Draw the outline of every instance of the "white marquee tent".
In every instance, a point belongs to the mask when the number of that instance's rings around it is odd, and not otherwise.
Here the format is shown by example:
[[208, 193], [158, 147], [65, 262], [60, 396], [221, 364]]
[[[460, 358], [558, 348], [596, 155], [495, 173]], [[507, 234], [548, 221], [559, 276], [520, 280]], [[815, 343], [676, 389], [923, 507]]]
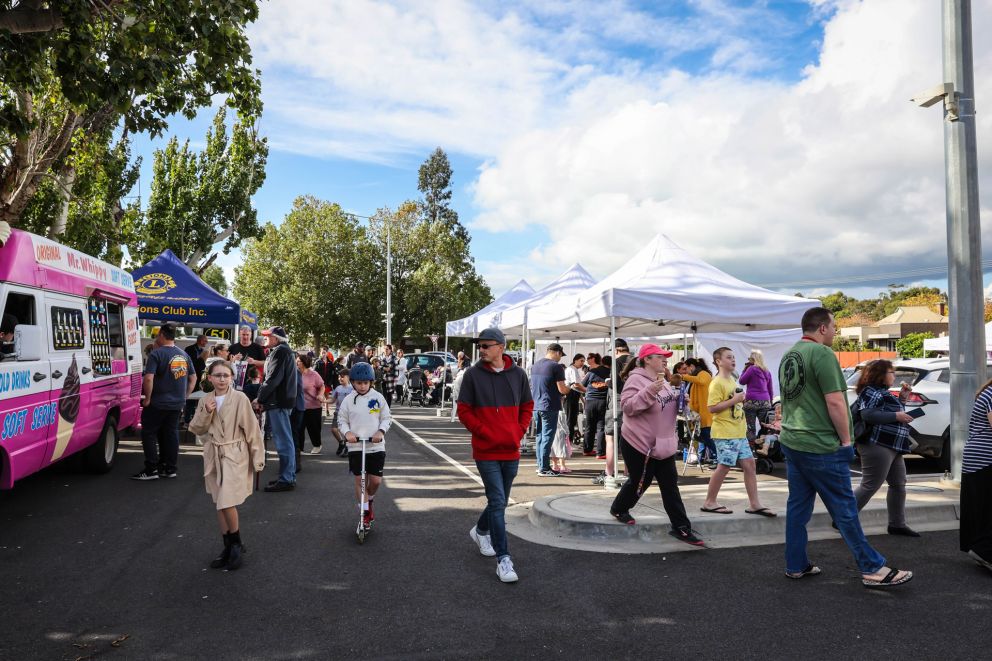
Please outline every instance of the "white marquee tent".
[[469, 316], [462, 319], [446, 322], [446, 337], [476, 337], [479, 331], [490, 326], [480, 324], [480, 319], [489, 319], [490, 316], [524, 301], [533, 296], [535, 292], [532, 286], [522, 279], [506, 292], [484, 308]]
[[741, 281], [693, 256], [663, 235], [658, 235], [623, 266], [586, 291], [528, 310], [528, 326], [535, 336], [556, 334], [562, 337], [600, 337], [604, 335], [651, 336], [684, 332], [727, 332], [797, 328], [806, 309], [819, 305], [819, 301], [781, 294]]
[[[924, 340], [924, 350], [942, 353], [949, 353], [949, 336], [945, 336], [927, 339]], [[985, 325], [985, 340], [986, 352], [992, 352], [992, 322]]]
[[507, 335], [521, 335], [528, 324], [528, 314], [531, 309], [545, 305], [552, 305], [558, 301], [587, 290], [595, 284], [596, 280], [577, 262], [552, 282], [538, 291], [531, 297], [511, 307], [486, 315], [480, 315], [479, 328], [498, 327]]

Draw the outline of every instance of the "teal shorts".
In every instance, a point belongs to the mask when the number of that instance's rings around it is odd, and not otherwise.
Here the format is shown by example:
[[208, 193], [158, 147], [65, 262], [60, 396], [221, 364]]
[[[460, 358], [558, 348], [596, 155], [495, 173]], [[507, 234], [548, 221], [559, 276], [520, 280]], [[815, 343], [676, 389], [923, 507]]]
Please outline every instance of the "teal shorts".
[[750, 459], [754, 458], [747, 438], [739, 438], [737, 439], [713, 439], [716, 445], [717, 451], [717, 460], [719, 464], [729, 466], [736, 466], [739, 460]]

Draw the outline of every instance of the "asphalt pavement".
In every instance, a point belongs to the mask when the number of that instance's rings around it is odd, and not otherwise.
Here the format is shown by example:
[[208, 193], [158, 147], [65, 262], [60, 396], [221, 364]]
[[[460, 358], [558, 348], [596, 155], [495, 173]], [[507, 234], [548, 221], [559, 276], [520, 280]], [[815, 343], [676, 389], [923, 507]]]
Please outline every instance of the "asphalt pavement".
[[[3, 614], [0, 659], [334, 659], [356, 657], [391, 659], [650, 658], [979, 658], [992, 642], [992, 577], [957, 551], [956, 532], [928, 533], [921, 540], [881, 536], [871, 540], [897, 567], [915, 570], [916, 579], [896, 592], [870, 592], [861, 586], [852, 558], [840, 539], [812, 542], [811, 556], [824, 574], [794, 582], [782, 576], [782, 545], [656, 555], [608, 555], [536, 545], [511, 536], [510, 547], [521, 581], [507, 585], [496, 580], [494, 559], [482, 557], [467, 535], [485, 502], [463, 436], [429, 412], [397, 409], [398, 421], [451, 460], [398, 429], [387, 438], [386, 481], [376, 501], [377, 527], [363, 546], [356, 543], [352, 483], [344, 461], [330, 453], [305, 457], [297, 490], [287, 493], [255, 493], [241, 508], [242, 536], [248, 548], [245, 565], [235, 573], [206, 569], [221, 546], [212, 504], [202, 485], [200, 453], [184, 446], [177, 479], [142, 483], [127, 478], [141, 467], [140, 447], [132, 441], [123, 442], [117, 467], [109, 474], [95, 477], [61, 465], [22, 481], [0, 497], [0, 604]], [[601, 463], [592, 458], [572, 462], [581, 472], [566, 478], [539, 478], [525, 458], [512, 496], [519, 502], [552, 493], [588, 488]], [[275, 458], [271, 456], [262, 483], [275, 475]]]

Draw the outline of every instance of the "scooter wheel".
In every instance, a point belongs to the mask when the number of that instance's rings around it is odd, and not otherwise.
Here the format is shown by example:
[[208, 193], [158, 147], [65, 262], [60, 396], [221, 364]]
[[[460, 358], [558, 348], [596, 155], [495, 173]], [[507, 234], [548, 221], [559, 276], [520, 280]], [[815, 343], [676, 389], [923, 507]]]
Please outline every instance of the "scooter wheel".
[[363, 544], [365, 540], [367, 534], [366, 530], [363, 529], [358, 531], [357, 535], [357, 539], [359, 544]]

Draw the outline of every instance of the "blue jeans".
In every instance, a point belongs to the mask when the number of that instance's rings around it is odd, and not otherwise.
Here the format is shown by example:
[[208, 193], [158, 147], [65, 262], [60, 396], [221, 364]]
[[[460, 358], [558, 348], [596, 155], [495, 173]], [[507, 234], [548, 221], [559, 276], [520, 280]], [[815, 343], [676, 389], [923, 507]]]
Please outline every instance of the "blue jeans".
[[476, 465], [483, 482], [487, 499], [487, 504], [476, 525], [479, 534], [489, 534], [498, 560], [508, 555], [505, 521], [505, 511], [513, 481], [518, 472], [519, 460], [476, 460]]
[[558, 411], [535, 411], [534, 414], [537, 418], [536, 450], [538, 470], [542, 471], [546, 471], [550, 470], [550, 457], [553, 441], [557, 430], [558, 422]]
[[711, 427], [701, 427], [700, 429], [699, 442], [708, 453], [708, 458], [715, 461], [718, 455], [715, 443], [711, 437]]
[[279, 457], [279, 480], [286, 483], [295, 484], [296, 480], [296, 450], [290, 421], [292, 409], [273, 408], [266, 411], [266, 418], [270, 421], [275, 447]]
[[786, 545], [785, 549], [786, 571], [796, 573], [803, 571], [811, 564], [807, 554], [808, 539], [806, 526], [812, 515], [815, 497], [819, 495], [853, 555], [862, 574], [873, 574], [885, 565], [886, 559], [871, 547], [862, 530], [858, 516], [857, 502], [851, 485], [850, 464], [854, 458], [854, 446], [839, 447], [837, 451], [827, 454], [817, 454], [790, 449], [783, 444], [782, 448], [787, 460], [787, 474], [789, 490], [786, 521]]

